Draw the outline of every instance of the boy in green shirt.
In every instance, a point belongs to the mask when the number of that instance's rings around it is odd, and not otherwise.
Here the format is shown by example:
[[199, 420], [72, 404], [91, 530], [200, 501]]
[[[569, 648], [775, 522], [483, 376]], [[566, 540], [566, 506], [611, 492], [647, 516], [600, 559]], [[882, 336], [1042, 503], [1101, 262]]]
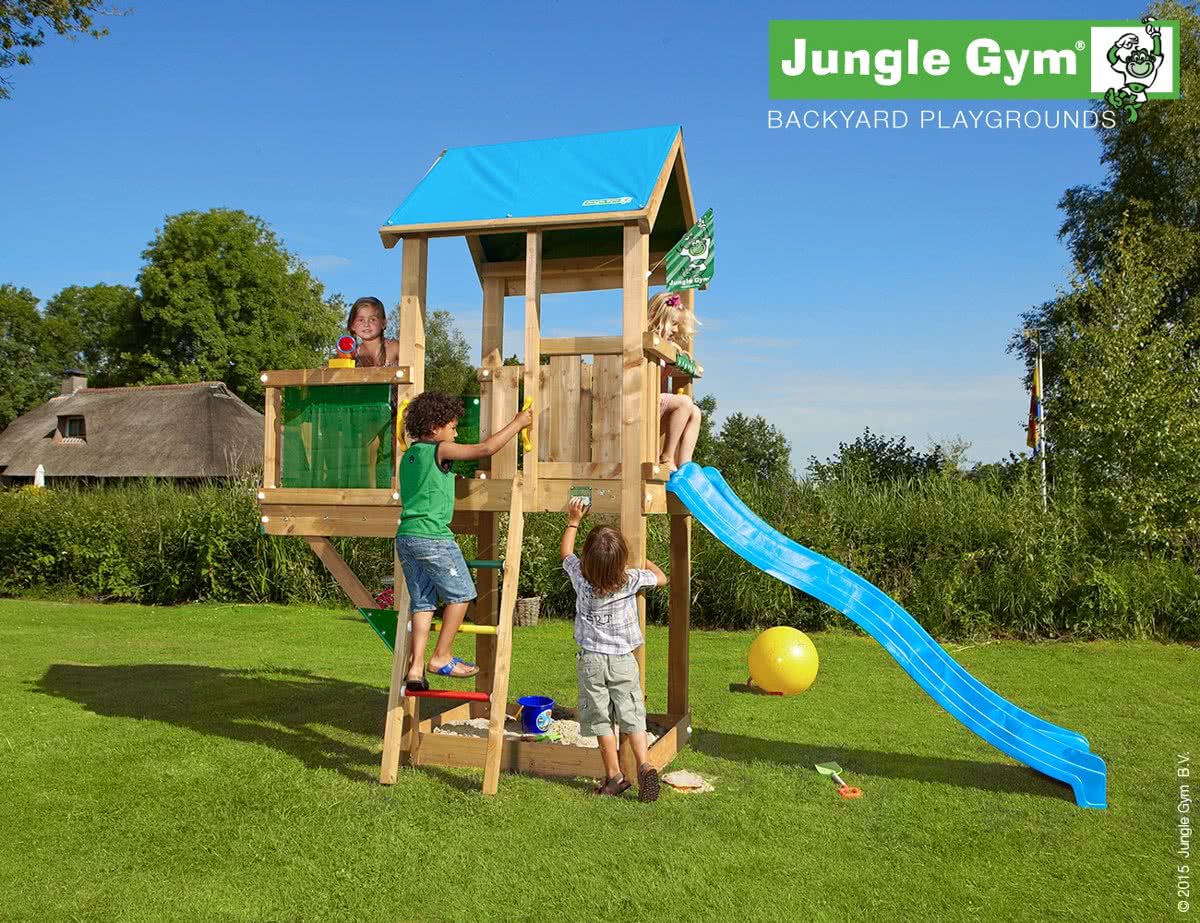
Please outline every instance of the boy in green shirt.
[[458, 444], [454, 442], [463, 408], [461, 400], [439, 392], [424, 392], [410, 402], [403, 423], [413, 442], [400, 461], [400, 485], [402, 512], [395, 543], [411, 600], [412, 626], [411, 642], [412, 658], [405, 684], [410, 691], [427, 691], [424, 656], [433, 614], [440, 596], [445, 605], [438, 641], [427, 665], [430, 673], [457, 678], [468, 678], [478, 673], [478, 667], [452, 655], [450, 646], [476, 593], [464, 559], [449, 527], [454, 511], [454, 475], [450, 468], [454, 461], [480, 459], [494, 455], [521, 430], [533, 424], [532, 410], [519, 412], [508, 425], [479, 444]]

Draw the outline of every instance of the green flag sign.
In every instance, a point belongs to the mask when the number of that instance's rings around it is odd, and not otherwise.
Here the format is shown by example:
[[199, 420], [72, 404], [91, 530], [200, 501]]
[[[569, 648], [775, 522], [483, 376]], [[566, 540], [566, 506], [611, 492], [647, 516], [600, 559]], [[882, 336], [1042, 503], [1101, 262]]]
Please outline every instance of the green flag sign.
[[705, 287], [712, 279], [714, 272], [714, 235], [713, 212], [710, 208], [666, 255], [666, 282], [668, 291]]

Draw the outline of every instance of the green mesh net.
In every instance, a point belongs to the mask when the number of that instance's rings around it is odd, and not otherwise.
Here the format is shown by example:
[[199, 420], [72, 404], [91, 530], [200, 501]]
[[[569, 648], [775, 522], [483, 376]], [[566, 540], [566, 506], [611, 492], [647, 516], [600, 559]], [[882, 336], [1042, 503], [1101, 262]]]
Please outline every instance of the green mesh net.
[[389, 384], [289, 386], [282, 389], [281, 418], [283, 441], [281, 467], [281, 486], [289, 488], [352, 488], [387, 489], [392, 487], [394, 464], [393, 452], [395, 419], [394, 387]]

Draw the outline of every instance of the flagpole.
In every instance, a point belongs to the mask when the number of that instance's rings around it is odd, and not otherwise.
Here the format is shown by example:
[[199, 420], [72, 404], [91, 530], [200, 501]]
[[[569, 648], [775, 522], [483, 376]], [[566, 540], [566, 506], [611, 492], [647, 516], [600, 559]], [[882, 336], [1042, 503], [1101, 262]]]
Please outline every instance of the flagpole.
[[1036, 342], [1037, 346], [1036, 369], [1038, 392], [1037, 410], [1038, 426], [1038, 448], [1041, 466], [1041, 479], [1043, 506], [1043, 512], [1048, 511], [1045, 429], [1045, 421], [1043, 405], [1044, 388], [1042, 350], [1039, 331]]

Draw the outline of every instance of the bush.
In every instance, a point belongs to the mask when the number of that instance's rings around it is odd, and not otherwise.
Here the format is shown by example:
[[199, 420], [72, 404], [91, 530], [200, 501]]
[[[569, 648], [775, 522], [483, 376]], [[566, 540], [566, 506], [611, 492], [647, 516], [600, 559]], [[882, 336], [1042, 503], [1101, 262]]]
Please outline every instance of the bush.
[[[1084, 501], [1062, 489], [1049, 513], [1042, 514], [1040, 488], [1034, 478], [936, 478], [888, 483], [762, 481], [752, 477], [732, 485], [748, 505], [787, 536], [851, 568], [886, 592], [938, 637], [959, 639], [998, 636], [1025, 638], [1142, 638], [1200, 640], [1200, 580], [1193, 562], [1159, 556], [1102, 556], [1085, 533]], [[343, 593], [302, 540], [261, 535], [252, 484], [216, 485], [188, 489], [153, 482], [91, 489], [0, 491], [0, 593], [54, 592], [155, 604], [208, 600], [345, 604]], [[742, 561], [697, 524], [692, 531], [692, 624], [698, 628], [752, 629], [785, 623], [809, 631], [847, 623], [838, 613]], [[542, 513], [526, 516], [521, 593], [542, 596], [545, 614], [571, 617], [575, 597], [557, 557], [564, 516]], [[334, 539], [337, 549], [370, 590], [392, 571], [392, 551], [387, 539]], [[648, 521], [649, 558], [669, 569], [668, 519], [658, 515]], [[657, 589], [646, 594], [649, 621], [666, 623], [670, 592]], [[466, 556], [474, 556], [473, 539], [462, 539]], [[588, 517], [585, 530], [604, 517]]]

